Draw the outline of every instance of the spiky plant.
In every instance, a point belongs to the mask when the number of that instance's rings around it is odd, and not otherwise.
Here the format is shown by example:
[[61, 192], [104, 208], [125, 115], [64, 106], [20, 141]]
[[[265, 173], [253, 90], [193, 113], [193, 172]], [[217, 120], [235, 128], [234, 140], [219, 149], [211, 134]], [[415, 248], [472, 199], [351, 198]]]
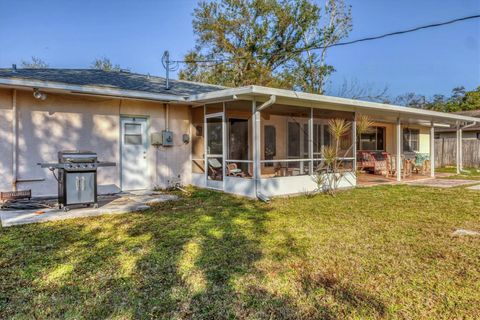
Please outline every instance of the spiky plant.
[[374, 122], [372, 121], [371, 120], [369, 116], [365, 115], [361, 115], [356, 118], [356, 129], [357, 137], [359, 137], [370, 130], [370, 128], [374, 126]]

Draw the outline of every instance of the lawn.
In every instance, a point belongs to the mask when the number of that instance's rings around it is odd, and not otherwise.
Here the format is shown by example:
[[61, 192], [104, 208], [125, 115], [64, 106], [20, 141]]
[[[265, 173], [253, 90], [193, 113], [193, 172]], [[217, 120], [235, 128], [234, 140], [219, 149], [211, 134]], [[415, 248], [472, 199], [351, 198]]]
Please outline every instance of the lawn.
[[340, 193], [335, 197], [323, 195], [278, 199], [266, 204], [205, 190], [195, 190], [181, 200], [167, 203], [141, 213], [80, 219], [0, 229], [0, 319], [38, 319], [56, 318], [173, 319], [268, 319], [423, 318], [480, 318], [480, 237], [454, 237], [450, 234], [457, 228], [480, 230], [480, 193], [462, 188], [442, 189], [397, 185], [354, 189]]
[[452, 173], [456, 175], [453, 175], [448, 177], [444, 177], [444, 178], [449, 179], [457, 179], [476, 180], [480, 180], [480, 168], [464, 168], [464, 169], [460, 174], [456, 174], [456, 169], [455, 167], [445, 167], [443, 168], [439, 168], [435, 169], [436, 172], [445, 173]]

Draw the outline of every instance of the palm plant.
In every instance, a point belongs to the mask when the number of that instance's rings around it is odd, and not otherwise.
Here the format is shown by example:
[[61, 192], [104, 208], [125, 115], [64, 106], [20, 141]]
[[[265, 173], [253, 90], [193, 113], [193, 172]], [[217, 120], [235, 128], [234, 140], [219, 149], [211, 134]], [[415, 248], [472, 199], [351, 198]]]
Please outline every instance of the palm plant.
[[[344, 179], [347, 172], [344, 168], [344, 162], [343, 158], [353, 149], [353, 141], [346, 149], [343, 155], [339, 155], [342, 150], [342, 139], [351, 131], [351, 123], [344, 119], [336, 118], [328, 121], [329, 131], [333, 140], [333, 144], [329, 146], [325, 146], [322, 151], [323, 162], [317, 169], [314, 179], [317, 184], [317, 191], [325, 191], [334, 196], [339, 186], [341, 181]], [[362, 115], [356, 118], [356, 125], [357, 139], [364, 133], [368, 131], [373, 125], [373, 123], [368, 116]]]

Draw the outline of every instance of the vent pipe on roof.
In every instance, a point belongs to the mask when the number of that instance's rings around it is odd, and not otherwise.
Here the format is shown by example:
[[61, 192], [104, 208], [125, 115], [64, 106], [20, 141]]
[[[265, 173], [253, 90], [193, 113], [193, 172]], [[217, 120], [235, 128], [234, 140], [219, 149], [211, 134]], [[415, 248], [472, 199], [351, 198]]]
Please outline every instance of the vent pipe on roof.
[[171, 89], [169, 87], [169, 77], [170, 65], [169, 50], [165, 51], [162, 57], [162, 64], [166, 71], [166, 76], [165, 89], [167, 90]]

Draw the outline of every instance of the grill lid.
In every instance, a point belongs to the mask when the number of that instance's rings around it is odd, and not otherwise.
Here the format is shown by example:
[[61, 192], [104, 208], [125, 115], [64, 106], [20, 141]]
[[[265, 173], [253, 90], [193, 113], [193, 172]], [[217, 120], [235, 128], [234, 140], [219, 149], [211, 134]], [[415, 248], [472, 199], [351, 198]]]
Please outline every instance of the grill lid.
[[92, 163], [97, 162], [97, 155], [96, 153], [91, 151], [77, 150], [66, 150], [58, 152], [58, 159], [59, 163]]

